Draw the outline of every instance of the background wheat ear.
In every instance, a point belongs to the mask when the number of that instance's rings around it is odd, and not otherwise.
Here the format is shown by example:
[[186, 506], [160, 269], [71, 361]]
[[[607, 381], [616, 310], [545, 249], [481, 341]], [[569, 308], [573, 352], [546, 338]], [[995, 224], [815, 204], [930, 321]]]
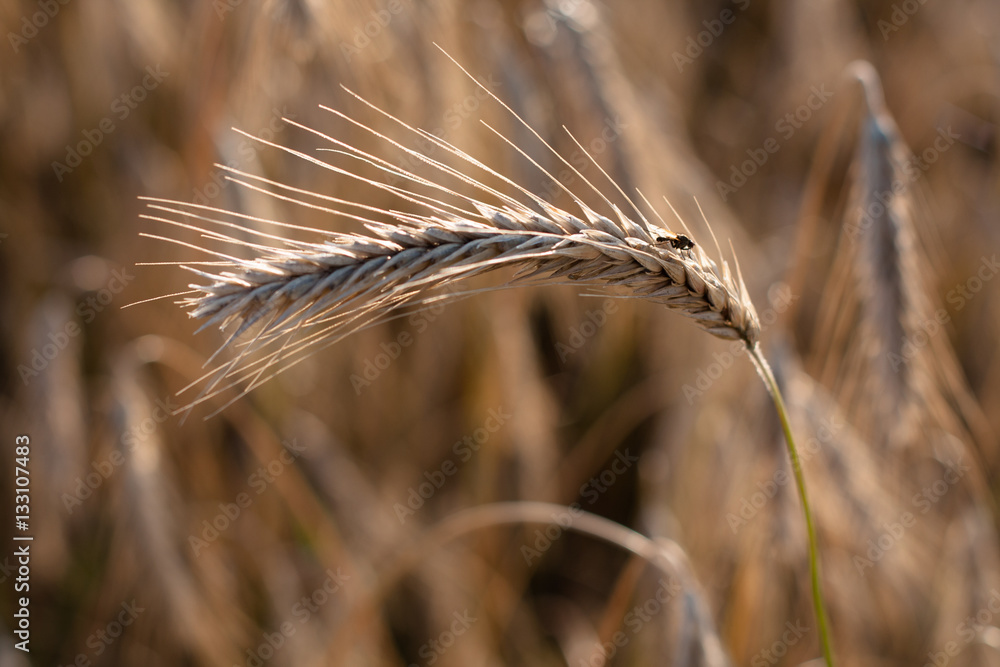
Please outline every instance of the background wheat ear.
[[[848, 196], [834, 208], [815, 207], [802, 216], [814, 226], [827, 219], [826, 229], [808, 229], [810, 237], [828, 236], [825, 256], [799, 256], [799, 269], [812, 268], [808, 281], [818, 286], [813, 315], [798, 314], [799, 330], [812, 331], [799, 342], [809, 383], [836, 403], [827, 412], [844, 414], [859, 442], [838, 444], [836, 456], [847, 456], [843, 465], [832, 462], [813, 468], [820, 489], [841, 488], [840, 496], [816, 513], [836, 571], [846, 574], [836, 607], [876, 605], [881, 598], [901, 601], [898, 606], [926, 610], [922, 617], [886, 616], [874, 632], [885, 637], [897, 636], [908, 653], [897, 658], [899, 662], [918, 663], [954, 638], [955, 620], [976, 613], [997, 584], [997, 535], [993, 522], [975, 507], [991, 502], [987, 478], [998, 442], [969, 385], [949, 336], [960, 307], [945, 300], [940, 271], [955, 244], [941, 234], [946, 225], [937, 212], [936, 194], [927, 188], [925, 165], [907, 143], [884, 96], [881, 79], [869, 62], [855, 62], [847, 69], [858, 135], [853, 144], [845, 142], [850, 159]], [[907, 539], [878, 562], [870, 559], [869, 540], [877, 539], [886, 523], [909, 511], [919, 518], [906, 531]], [[878, 495], [837, 477], [863, 478], [867, 471], [878, 471]], [[925, 507], [925, 490], [947, 478], [953, 480], [939, 499]], [[927, 571], [949, 580], [948, 590], [927, 578]], [[850, 615], [838, 614], [845, 621], [840, 630], [852, 634]], [[811, 292], [807, 281], [796, 280], [795, 291]], [[952, 476], [962, 462], [972, 462], [959, 478]], [[958, 153], [949, 146], [937, 166]], [[836, 507], [846, 500], [864, 511]], [[921, 641], [906, 643], [902, 637], [922, 635]], [[840, 527], [847, 519], [853, 524], [850, 532]], [[849, 593], [855, 581], [864, 587]], [[871, 659], [856, 653], [851, 660]], [[935, 538], [947, 533], [945, 545]]]
[[[577, 214], [558, 208], [441, 139], [392, 119], [413, 135], [432, 142], [464, 167], [461, 171], [437, 159], [403, 146], [340, 112], [331, 111], [425, 165], [435, 179], [392, 164], [389, 160], [308, 128], [348, 160], [347, 167], [276, 144], [268, 145], [390, 195], [412, 210], [406, 212], [304, 191], [227, 167], [229, 180], [256, 192], [362, 223], [370, 234], [325, 232], [183, 202], [147, 198], [145, 219], [201, 234], [203, 243], [193, 244], [171, 237], [146, 234], [211, 256], [212, 261], [180, 263], [200, 279], [180, 301], [190, 315], [224, 331], [228, 337], [218, 352], [231, 347], [235, 353], [203, 377], [204, 389], [188, 408], [237, 385], [248, 391], [347, 335], [414, 309], [472, 295], [455, 287], [461, 281], [502, 268], [515, 271], [499, 285], [575, 284], [607, 289], [619, 296], [649, 300], [687, 317], [712, 335], [757, 346], [761, 326], [739, 271], [734, 274], [725, 260], [714, 261], [697, 241], [651, 223], [617, 185], [610, 183], [635, 212], [631, 218], [545, 142], [541, 143], [606, 203], [612, 216], [600, 214], [563, 186], [579, 207]], [[413, 191], [360, 174], [359, 166], [374, 167], [392, 181], [412, 185]], [[485, 184], [476, 171], [500, 181], [510, 193]], [[313, 238], [302, 240], [281, 235], [290, 230]], [[502, 136], [512, 149], [527, 157], [524, 151]], [[559, 182], [539, 166], [541, 176]], [[456, 189], [447, 181], [456, 179], [463, 187]], [[380, 114], [389, 114], [361, 100]]]

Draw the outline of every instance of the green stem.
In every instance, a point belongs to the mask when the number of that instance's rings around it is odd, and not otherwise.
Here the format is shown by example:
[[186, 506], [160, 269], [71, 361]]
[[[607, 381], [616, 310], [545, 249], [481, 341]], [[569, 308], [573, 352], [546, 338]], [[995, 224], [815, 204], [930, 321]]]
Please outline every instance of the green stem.
[[748, 346], [748, 351], [771, 395], [782, 426], [798, 490], [802, 503], [808, 537], [810, 569], [813, 603], [817, 621], [821, 647], [827, 667], [833, 667], [834, 663], [827, 617], [820, 582], [820, 564], [815, 529], [798, 452], [789, 422], [786, 408], [773, 373], [760, 351], [758, 345]]

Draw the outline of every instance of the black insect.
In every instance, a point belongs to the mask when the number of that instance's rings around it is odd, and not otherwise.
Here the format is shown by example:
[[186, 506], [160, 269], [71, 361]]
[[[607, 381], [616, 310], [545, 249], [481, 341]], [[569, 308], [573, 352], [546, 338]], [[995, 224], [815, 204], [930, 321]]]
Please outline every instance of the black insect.
[[679, 234], [672, 238], [662, 237], [663, 236], [657, 237], [656, 241], [659, 243], [669, 242], [674, 249], [683, 250], [687, 250], [693, 248], [695, 245], [694, 241], [682, 234]]

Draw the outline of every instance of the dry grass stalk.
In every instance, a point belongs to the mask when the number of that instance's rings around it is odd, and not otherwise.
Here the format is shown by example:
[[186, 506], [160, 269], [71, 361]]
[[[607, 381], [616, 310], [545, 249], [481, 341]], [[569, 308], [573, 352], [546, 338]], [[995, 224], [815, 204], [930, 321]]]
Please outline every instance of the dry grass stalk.
[[[734, 276], [725, 260], [719, 265], [687, 237], [650, 224], [628, 197], [637, 218], [627, 217], [569, 163], [556, 156], [606, 201], [615, 219], [599, 214], [564, 187], [579, 207], [582, 217], [555, 207], [441, 139], [392, 119], [408, 130], [470, 165], [464, 172], [397, 143], [357, 121], [330, 110], [429, 166], [442, 178], [431, 180], [338, 140], [300, 126], [337, 146], [336, 152], [352, 158], [352, 165], [373, 166], [391, 178], [432, 190], [434, 195], [418, 194], [275, 144], [268, 144], [397, 197], [417, 212], [389, 210], [300, 190], [235, 170], [230, 170], [233, 182], [284, 200], [362, 222], [372, 235], [330, 233], [232, 213], [211, 207], [148, 199], [150, 213], [142, 217], [201, 232], [209, 240], [234, 245], [257, 254], [251, 260], [169, 238], [153, 236], [212, 254], [216, 261], [183, 264], [205, 281], [181, 301], [191, 315], [230, 333], [223, 348], [253, 329], [240, 354], [211, 373], [206, 391], [193, 405], [236, 384], [250, 390], [316, 351], [364, 328], [391, 318], [402, 306], [422, 306], [464, 294], [428, 292], [480, 274], [509, 267], [517, 271], [507, 284], [580, 284], [621, 289], [628, 295], [660, 303], [691, 319], [708, 332], [721, 338], [742, 340], [753, 349], [761, 328], [741, 277]], [[320, 235], [317, 241], [292, 240], [274, 233], [250, 230], [222, 215]], [[533, 207], [467, 174], [479, 169], [510, 186]], [[439, 182], [456, 177], [475, 194], [465, 195]], [[229, 227], [259, 238], [257, 243], [223, 232]]]

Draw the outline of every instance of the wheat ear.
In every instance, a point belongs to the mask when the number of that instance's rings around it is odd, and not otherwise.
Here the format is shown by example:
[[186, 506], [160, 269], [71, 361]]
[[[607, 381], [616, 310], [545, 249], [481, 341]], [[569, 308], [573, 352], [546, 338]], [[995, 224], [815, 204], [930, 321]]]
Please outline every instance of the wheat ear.
[[[231, 181], [280, 199], [361, 221], [371, 235], [334, 233], [297, 228], [320, 236], [316, 241], [294, 240], [246, 226], [286, 228], [295, 226], [193, 204], [148, 198], [147, 219], [196, 230], [212, 241], [232, 245], [257, 255], [249, 259], [176, 239], [145, 234], [211, 254], [213, 261], [181, 264], [204, 280], [179, 302], [194, 316], [229, 333], [225, 348], [252, 329], [254, 333], [237, 356], [209, 373], [206, 391], [194, 404], [237, 384], [252, 389], [317, 350], [361, 329], [394, 316], [400, 308], [463, 296], [459, 293], [433, 293], [462, 280], [508, 266], [517, 271], [505, 285], [569, 283], [616, 288], [626, 295], [657, 302], [689, 318], [714, 336], [742, 340], [752, 349], [759, 339], [759, 322], [741, 277], [733, 275], [725, 261], [717, 263], [687, 237], [650, 224], [633, 203], [638, 223], [608, 201], [614, 217], [601, 216], [572, 194], [581, 215], [557, 208], [437, 137], [392, 120], [471, 165], [464, 172], [396, 143], [362, 123], [330, 110], [424, 163], [441, 176], [458, 178], [473, 194], [464, 194], [401, 167], [304, 126], [337, 147], [335, 152], [354, 158], [351, 164], [373, 166], [391, 178], [438, 193], [431, 197], [361, 176], [353, 171], [276, 144], [268, 144], [342, 175], [372, 185], [408, 203], [416, 212], [389, 210], [304, 191], [227, 167]], [[475, 168], [501, 179], [534, 206], [499, 191], [467, 174]]]

